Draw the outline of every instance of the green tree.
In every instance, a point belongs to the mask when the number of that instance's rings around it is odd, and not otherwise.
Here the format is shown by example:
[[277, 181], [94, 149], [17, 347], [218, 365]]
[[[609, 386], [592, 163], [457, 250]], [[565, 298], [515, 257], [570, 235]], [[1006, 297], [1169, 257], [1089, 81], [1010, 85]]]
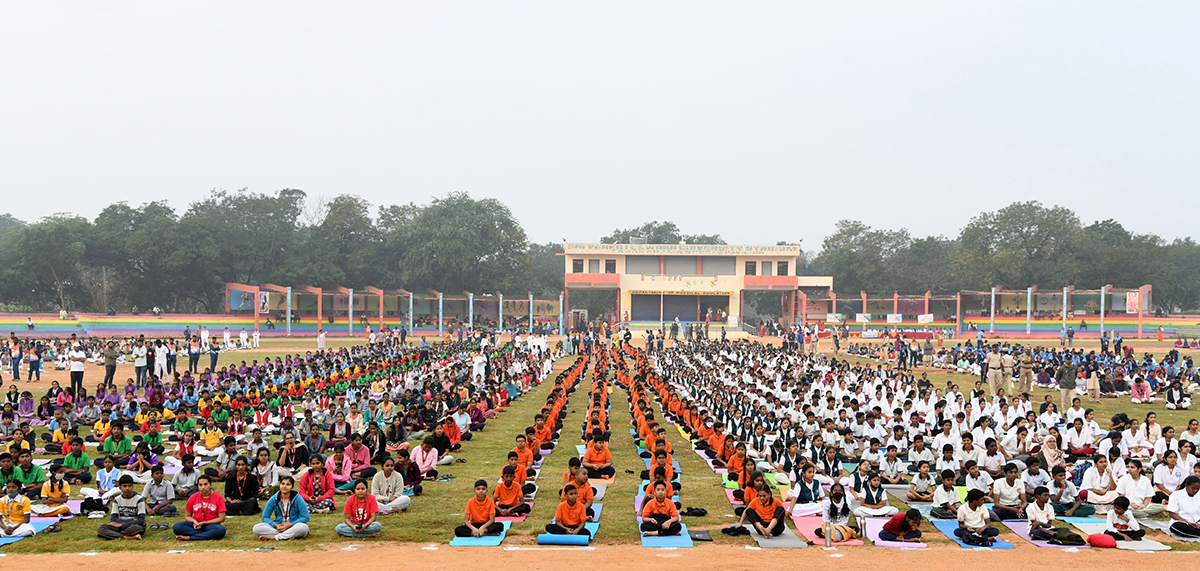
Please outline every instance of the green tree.
[[888, 267], [888, 262], [896, 253], [908, 248], [911, 240], [906, 230], [892, 231], [872, 229], [864, 223], [857, 221], [842, 220], [837, 223], [835, 233], [824, 239], [821, 252], [814, 261], [817, 266], [829, 272], [838, 292], [851, 292], [892, 293], [895, 289], [895, 277]]
[[643, 238], [647, 244], [676, 244], [682, 241], [691, 244], [722, 245], [727, 243], [718, 235], [706, 235], [702, 234], [690, 235], [682, 234], [675, 222], [665, 221], [661, 223], [657, 221], [650, 221], [636, 228], [623, 229], [616, 229], [607, 236], [601, 238], [599, 243], [612, 244], [628, 244], [632, 238]]
[[[433, 200], [395, 230], [399, 235], [392, 240], [402, 245], [404, 252], [399, 268], [407, 288], [415, 291], [434, 289], [445, 292], [471, 291], [484, 292], [503, 290], [516, 281], [517, 277], [529, 267], [528, 243], [524, 230], [504, 204], [494, 199], [474, 199], [465, 193], [452, 193]], [[395, 220], [389, 220], [389, 225], [395, 226]]]
[[25, 275], [25, 283], [30, 289], [29, 301], [35, 304], [52, 304], [57, 308], [73, 312], [75, 301], [89, 298], [82, 278], [87, 258], [87, 246], [93, 234], [93, 225], [85, 218], [67, 214], [57, 214], [20, 228], [16, 233], [14, 245], [17, 250], [16, 259]]
[[1079, 272], [1074, 253], [1081, 240], [1082, 227], [1078, 218], [1072, 210], [1057, 206], [1048, 208], [1035, 201], [1012, 204], [998, 211], [982, 213], [971, 220], [958, 237], [961, 245], [957, 270], [963, 272], [964, 281], [972, 287], [983, 290], [995, 285], [1018, 289], [1030, 286], [1053, 288], [1071, 284]]

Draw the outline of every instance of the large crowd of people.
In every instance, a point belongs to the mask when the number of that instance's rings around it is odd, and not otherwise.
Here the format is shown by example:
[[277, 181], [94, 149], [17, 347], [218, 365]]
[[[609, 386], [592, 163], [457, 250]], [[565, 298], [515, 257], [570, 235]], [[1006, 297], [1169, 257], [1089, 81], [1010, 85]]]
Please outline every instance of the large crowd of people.
[[[224, 537], [229, 516], [261, 516], [252, 531], [262, 539], [286, 540], [306, 537], [311, 515], [341, 509], [346, 517], [334, 530], [347, 537], [368, 537], [381, 533], [378, 517], [405, 511], [426, 485], [449, 480], [437, 468], [456, 462], [452, 454], [518, 397], [548, 378], [556, 353], [537, 335], [499, 346], [482, 331], [460, 341], [402, 343], [391, 337], [372, 337], [367, 345], [317, 351], [219, 367], [139, 370], [148, 344], [165, 357], [163, 342], [137, 338], [130, 342], [77, 340], [47, 341], [40, 348], [76, 355], [80, 363], [113, 353], [133, 355], [138, 374], [119, 386], [108, 376], [89, 394], [82, 386], [62, 387], [55, 381], [37, 401], [16, 383], [9, 385], [0, 414], [0, 484], [8, 493], [1, 498], [0, 537], [33, 535], [30, 518], [77, 514], [108, 514], [96, 535], [103, 539], [140, 538], [148, 531], [169, 530], [177, 541], [215, 540]], [[148, 515], [183, 518], [173, 524], [147, 521]], [[23, 363], [29, 364], [22, 341], [9, 339], [10, 347], [21, 347]], [[77, 508], [68, 504], [70, 497], [84, 498]], [[192, 347], [209, 343], [196, 335]], [[51, 459], [34, 463], [33, 454]]]

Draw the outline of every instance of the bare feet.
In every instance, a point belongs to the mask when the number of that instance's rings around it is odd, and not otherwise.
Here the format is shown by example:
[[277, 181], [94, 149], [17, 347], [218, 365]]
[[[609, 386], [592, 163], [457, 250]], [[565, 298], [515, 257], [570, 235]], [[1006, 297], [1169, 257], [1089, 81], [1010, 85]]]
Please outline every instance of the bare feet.
[[376, 538], [380, 536], [379, 532], [374, 534], [369, 534], [364, 536], [364, 538]]
[[190, 537], [181, 535], [177, 535], [176, 534], [175, 539], [179, 541], [188, 541]]
[[137, 535], [129, 536], [125, 536], [124, 539], [138, 540], [142, 540], [142, 536], [139, 534], [135, 534]]
[[269, 541], [274, 540], [274, 537], [263, 535], [265, 536], [259, 536], [259, 541]]

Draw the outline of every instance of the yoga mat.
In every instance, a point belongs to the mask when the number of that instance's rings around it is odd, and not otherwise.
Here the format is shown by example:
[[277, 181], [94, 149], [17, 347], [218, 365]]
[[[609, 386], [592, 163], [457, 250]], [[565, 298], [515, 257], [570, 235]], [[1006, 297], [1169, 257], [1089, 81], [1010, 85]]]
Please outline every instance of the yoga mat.
[[735, 498], [733, 492], [735, 491], [730, 489], [725, 489], [725, 492], [731, 504], [739, 506], [744, 504], [740, 501]]
[[546, 456], [550, 455], [553, 451], [553, 449], [540, 449], [539, 452], [543, 457]]
[[[1139, 551], [1170, 551], [1171, 547], [1157, 541], [1151, 540], [1143, 539], [1139, 541], [1116, 541], [1116, 549]], [[1086, 535], [1090, 535], [1103, 533], [1107, 525], [1105, 521], [1098, 521], [1094, 523], [1081, 523], [1071, 522], [1073, 526]]]
[[[70, 508], [72, 515], [81, 515], [81, 507], [84, 500], [68, 500], [66, 503]], [[107, 505], [109, 500], [102, 500], [102, 504]]]
[[[35, 529], [35, 533], [39, 533], [50, 527], [54, 523], [49, 521], [34, 522], [31, 517], [31, 526]], [[0, 538], [0, 546], [3, 546], [15, 543], [25, 538], [26, 537], [12, 537]]]
[[808, 543], [804, 540], [799, 538], [791, 529], [786, 527], [786, 521], [784, 524], [784, 531], [781, 535], [773, 537], [766, 537], [760, 534], [754, 526], [750, 525], [744, 525], [743, 527], [749, 530], [751, 536], [757, 543], [760, 548], [808, 548]]
[[594, 501], [598, 501], [602, 500], [607, 490], [607, 485], [603, 484], [596, 484], [591, 486], [595, 489]]
[[178, 473], [182, 470], [182, 466], [163, 465], [163, 472], [164, 476], [172, 476]]
[[730, 481], [731, 474], [727, 473], [722, 474], [722, 482], [725, 488], [729, 489], [734, 490], [738, 489], [738, 483], [735, 479]]
[[922, 549], [928, 546], [924, 543], [917, 543], [881, 540], [879, 537], [879, 533], [889, 518], [864, 518], [863, 526], [865, 535], [877, 546], [881, 547], [904, 548]]
[[1039, 547], [1048, 548], [1065, 548], [1069, 547], [1086, 548], [1091, 548], [1087, 545], [1077, 546], [1059, 545], [1053, 544], [1045, 540], [1040, 540], [1032, 538], [1029, 532], [1029, 522], [1025, 521], [1005, 521], [1001, 522], [1012, 531], [1017, 536]]
[[[1073, 524], [1080, 523], [1088, 524], [1089, 523], [1104, 523], [1106, 520], [1088, 516], [1083, 517], [1073, 516], [1056, 516], [1055, 520], [1061, 521]], [[1143, 524], [1146, 522], [1138, 522]]]
[[667, 547], [676, 548], [690, 548], [694, 546], [688, 530], [686, 524], [681, 524], [682, 528], [680, 534], [676, 536], [641, 536], [642, 547], [659, 548], [663, 548]]
[[1165, 533], [1172, 538], [1179, 541], [1190, 542], [1200, 542], [1200, 538], [1183, 536], [1177, 534], [1170, 530], [1171, 521], [1145, 520], [1138, 523], [1143, 527], [1149, 529], [1157, 530]]
[[575, 546], [587, 546], [590, 542], [590, 537], [583, 535], [576, 535], [554, 534], [543, 533], [537, 536], [537, 545], [544, 545]]
[[505, 522], [520, 523], [525, 521], [529, 514], [523, 514], [519, 516], [496, 516], [494, 521], [501, 522]]
[[51, 459], [31, 459], [31, 464], [43, 467], [50, 465], [52, 461]]
[[[984, 546], [974, 546], [966, 544], [954, 535], [954, 530], [960, 527], [957, 520], [932, 520], [933, 525], [947, 537], [964, 548], [971, 549], [977, 549]], [[997, 537], [994, 542], [990, 547], [994, 549], [1014, 549], [1015, 546]]]
[[587, 446], [582, 444], [578, 445], [576, 445], [576, 448], [578, 455], [582, 457], [582, 456], [586, 451]]
[[450, 541], [449, 545], [454, 546], [498, 546], [502, 543], [512, 522], [502, 522], [503, 528], [502, 532], [496, 536], [468, 537], [464, 538], [460, 537], [455, 537]]
[[[824, 540], [815, 533], [823, 525], [823, 518], [819, 516], [807, 516], [805, 517], [793, 517], [792, 520], [795, 525], [798, 532], [815, 545], [824, 545]], [[833, 545], [842, 546], [856, 546], [863, 545], [863, 541], [857, 538], [848, 541], [838, 542], [834, 542]]]
[[605, 485], [609, 485], [613, 484], [615, 480], [615, 475], [614, 477], [604, 478], [590, 478], [589, 481], [592, 485], [601, 484]]

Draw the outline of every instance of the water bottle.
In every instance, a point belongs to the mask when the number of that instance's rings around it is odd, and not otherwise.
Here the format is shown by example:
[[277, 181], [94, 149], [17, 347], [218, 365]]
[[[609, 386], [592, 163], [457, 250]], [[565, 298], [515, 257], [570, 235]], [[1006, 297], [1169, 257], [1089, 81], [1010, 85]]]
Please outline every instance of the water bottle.
[[824, 531], [825, 547], [828, 548], [832, 547], [832, 542], [831, 538], [832, 532], [832, 525], [827, 522], [824, 525]]

